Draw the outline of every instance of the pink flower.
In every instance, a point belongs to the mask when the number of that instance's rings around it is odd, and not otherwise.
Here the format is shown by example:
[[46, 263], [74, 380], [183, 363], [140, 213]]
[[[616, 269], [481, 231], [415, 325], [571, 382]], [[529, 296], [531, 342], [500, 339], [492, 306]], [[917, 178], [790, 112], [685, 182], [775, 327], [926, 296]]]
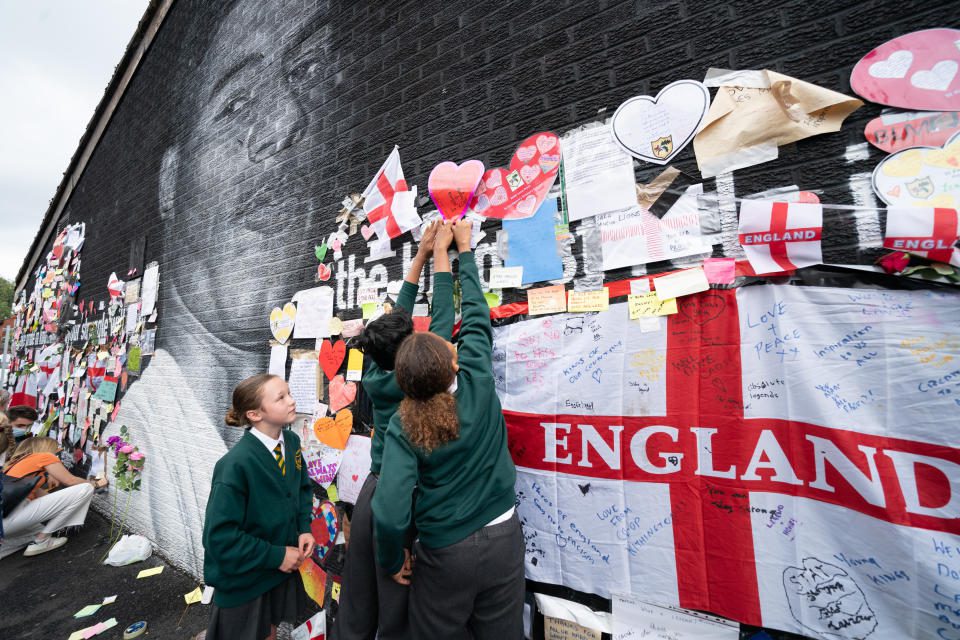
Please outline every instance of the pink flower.
[[138, 451], [135, 451], [129, 455], [129, 459], [132, 461], [138, 461], [144, 459], [144, 454]]
[[134, 451], [134, 447], [133, 446], [128, 444], [120, 448], [119, 451], [120, 453], [129, 454], [133, 452]]

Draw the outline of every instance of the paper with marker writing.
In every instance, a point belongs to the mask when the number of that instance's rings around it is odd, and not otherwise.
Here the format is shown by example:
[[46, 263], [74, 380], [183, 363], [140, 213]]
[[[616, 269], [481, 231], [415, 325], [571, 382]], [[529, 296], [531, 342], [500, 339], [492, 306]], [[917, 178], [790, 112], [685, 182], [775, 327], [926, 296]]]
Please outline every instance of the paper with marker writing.
[[567, 132], [562, 139], [564, 188], [569, 222], [631, 207], [637, 205], [633, 158], [616, 143], [611, 131], [611, 126], [609, 122], [589, 125]]
[[555, 280], [563, 277], [563, 264], [557, 248], [556, 230], [555, 226], [558, 207], [557, 198], [547, 198], [531, 218], [515, 220], [505, 219], [502, 223], [502, 227], [507, 236], [507, 254], [504, 261], [506, 267], [523, 267], [522, 284], [531, 284], [537, 282]]
[[613, 627], [613, 640], [629, 640], [633, 638], [642, 638], [652, 640], [673, 640], [677, 638], [696, 638], [700, 640], [737, 640], [740, 635], [739, 625], [731, 621], [683, 609], [646, 603], [634, 597], [614, 594], [612, 599]]
[[678, 312], [677, 304], [675, 298], [661, 300], [654, 291], [639, 295], [628, 295], [628, 307], [631, 321], [644, 317], [670, 315]]
[[354, 504], [359, 496], [360, 490], [369, 472], [371, 459], [370, 454], [371, 438], [357, 435], [350, 435], [339, 468], [337, 482], [340, 500]]
[[319, 397], [318, 384], [318, 371], [319, 367], [318, 352], [310, 350], [294, 350], [291, 355], [292, 356], [288, 383], [291, 395], [294, 399], [298, 407], [305, 411], [312, 410], [315, 406]]
[[679, 297], [708, 290], [709, 284], [702, 268], [696, 268], [683, 270], [675, 273], [655, 278], [654, 283], [657, 297], [663, 300]]
[[275, 344], [271, 346], [271, 352], [268, 373], [285, 379], [285, 373], [288, 347], [285, 345]]
[[568, 295], [567, 308], [567, 312], [576, 313], [596, 311], [606, 311], [609, 307], [609, 292], [607, 288], [603, 287], [601, 289], [590, 291], [570, 291]]
[[101, 604], [97, 604], [93, 605], [89, 605], [76, 612], [73, 617], [77, 618], [86, 617], [92, 615], [98, 611], [103, 605]]
[[297, 304], [297, 311], [293, 337], [297, 339], [308, 338], [325, 338], [330, 336], [329, 326], [333, 313], [333, 289], [327, 285], [299, 291], [291, 299]]
[[160, 574], [164, 570], [164, 566], [159, 566], [149, 569], [144, 569], [138, 573], [137, 578], [138, 579], [149, 577]]
[[202, 598], [203, 594], [201, 589], [198, 585], [193, 591], [184, 595], [184, 599], [187, 605], [192, 604], [200, 602]]
[[523, 276], [523, 266], [515, 267], [491, 267], [488, 283], [490, 289], [516, 288], [522, 286]]
[[537, 606], [544, 616], [567, 621], [600, 632], [610, 633], [612, 629], [610, 613], [595, 611], [583, 604], [544, 594], [535, 594]]
[[704, 261], [703, 266], [708, 282], [714, 284], [733, 284], [735, 277], [735, 272], [736, 260], [732, 258], [709, 258]]
[[364, 327], [364, 323], [362, 319], [345, 320], [343, 323], [341, 334], [344, 338], [354, 337], [360, 334]]
[[348, 358], [346, 380], [351, 381], [360, 381], [362, 376], [363, 362], [363, 352], [358, 349], [349, 349]]
[[544, 640], [601, 640], [603, 634], [598, 630], [592, 629], [567, 620], [544, 616]]
[[564, 312], [567, 310], [566, 299], [566, 293], [564, 285], [553, 285], [555, 286], [544, 287], [527, 290], [528, 304], [528, 315], [535, 315]]

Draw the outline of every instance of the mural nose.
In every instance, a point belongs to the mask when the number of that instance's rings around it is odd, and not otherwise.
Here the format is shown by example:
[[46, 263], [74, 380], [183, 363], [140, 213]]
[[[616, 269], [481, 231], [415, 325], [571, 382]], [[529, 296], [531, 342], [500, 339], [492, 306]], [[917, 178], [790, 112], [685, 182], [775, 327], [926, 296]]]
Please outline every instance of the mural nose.
[[262, 115], [258, 122], [252, 127], [248, 140], [248, 157], [252, 162], [259, 163], [291, 146], [301, 139], [306, 123], [306, 114], [304, 110], [295, 98], [286, 91], [279, 104], [275, 104], [276, 115], [271, 113]]

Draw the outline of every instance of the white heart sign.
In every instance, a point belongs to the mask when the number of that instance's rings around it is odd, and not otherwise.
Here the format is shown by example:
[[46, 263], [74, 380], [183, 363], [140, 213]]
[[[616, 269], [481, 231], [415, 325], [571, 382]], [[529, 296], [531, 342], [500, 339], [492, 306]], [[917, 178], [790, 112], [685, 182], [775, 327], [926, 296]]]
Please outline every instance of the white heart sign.
[[628, 99], [619, 106], [612, 119], [612, 135], [619, 146], [638, 159], [658, 165], [665, 165], [690, 143], [705, 118], [710, 102], [709, 90], [701, 82], [690, 80], [678, 80], [663, 88], [656, 97], [638, 96]]

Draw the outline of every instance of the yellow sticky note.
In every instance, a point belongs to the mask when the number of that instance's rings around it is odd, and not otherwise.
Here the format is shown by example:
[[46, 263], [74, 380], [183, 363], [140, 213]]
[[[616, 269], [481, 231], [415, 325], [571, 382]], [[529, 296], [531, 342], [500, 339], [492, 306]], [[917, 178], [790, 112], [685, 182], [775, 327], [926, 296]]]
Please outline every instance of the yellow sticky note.
[[376, 312], [377, 306], [377, 302], [369, 302], [361, 305], [362, 309], [362, 314], [363, 319], [371, 319]]
[[535, 315], [565, 312], [567, 309], [565, 289], [563, 285], [556, 285], [528, 290], [527, 294], [528, 298], [528, 315]]
[[488, 305], [491, 309], [495, 307], [500, 305], [501, 300], [500, 295], [492, 292], [484, 293], [484, 297]]
[[137, 579], [148, 577], [162, 573], [164, 566], [159, 566], [149, 569], [142, 570], [137, 576]]
[[361, 381], [363, 364], [363, 352], [358, 349], [349, 349], [346, 380], [351, 381]]
[[327, 494], [328, 500], [336, 503], [339, 499], [337, 487], [335, 483], [333, 483], [328, 486], [327, 490]]
[[189, 593], [184, 595], [184, 598], [187, 605], [192, 604], [200, 602], [202, 598], [202, 591], [199, 586], [196, 589]]
[[628, 301], [629, 315], [630, 319], [635, 320], [643, 317], [658, 316], [676, 314], [678, 311], [676, 299], [672, 298], [665, 300], [660, 300], [655, 292], [649, 292], [644, 294], [628, 295]]
[[567, 312], [579, 312], [606, 311], [609, 307], [609, 290], [604, 287], [599, 290], [585, 291], [570, 291], [568, 295], [567, 306]]

